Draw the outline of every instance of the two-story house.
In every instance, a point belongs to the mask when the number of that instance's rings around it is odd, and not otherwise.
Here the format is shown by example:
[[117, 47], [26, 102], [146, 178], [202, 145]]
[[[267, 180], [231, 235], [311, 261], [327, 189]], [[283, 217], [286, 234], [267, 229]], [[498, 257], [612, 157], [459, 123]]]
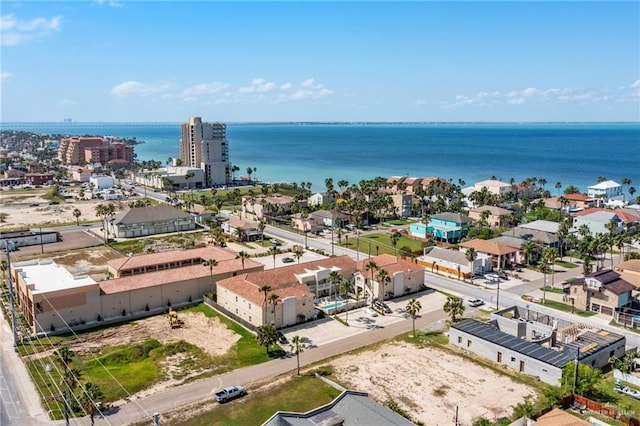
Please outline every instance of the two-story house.
[[469, 224], [473, 221], [470, 217], [457, 213], [445, 212], [431, 216], [430, 220], [428, 224], [420, 223], [414, 223], [410, 225], [410, 234], [415, 237], [426, 239], [430, 234], [438, 240], [449, 243], [458, 242], [468, 234], [469, 228]]
[[483, 215], [487, 215], [484, 219], [488, 227], [495, 228], [506, 227], [510, 225], [512, 215], [513, 211], [496, 206], [485, 205], [483, 206], [472, 208], [469, 212], [469, 217], [475, 221], [479, 222], [483, 219]]
[[623, 279], [620, 274], [609, 269], [604, 269], [574, 280], [567, 283], [568, 291], [568, 297], [573, 305], [577, 308], [613, 316], [615, 312], [623, 308], [631, 306], [632, 298], [632, 292], [635, 288], [632, 284]]

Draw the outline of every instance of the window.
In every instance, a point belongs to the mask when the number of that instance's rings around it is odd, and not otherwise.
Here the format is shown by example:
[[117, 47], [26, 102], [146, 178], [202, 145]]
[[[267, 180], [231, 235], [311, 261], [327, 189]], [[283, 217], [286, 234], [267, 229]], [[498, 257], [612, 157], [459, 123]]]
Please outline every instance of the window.
[[609, 357], [613, 357], [615, 353], [615, 351], [610, 351]]
[[461, 344], [462, 342], [462, 337], [460, 336], [458, 336], [458, 343]]
[[516, 360], [516, 358], [515, 357], [511, 357], [511, 362], [515, 362]]
[[238, 302], [238, 296], [235, 296], [235, 301]]
[[237, 306], [235, 309], [235, 313], [238, 314], [238, 309]]
[[471, 340], [467, 340], [467, 347], [470, 347], [471, 345]]
[[595, 365], [595, 360], [592, 360], [591, 365], [593, 368]]
[[501, 352], [497, 352], [497, 362], [500, 363], [502, 362], [502, 354]]

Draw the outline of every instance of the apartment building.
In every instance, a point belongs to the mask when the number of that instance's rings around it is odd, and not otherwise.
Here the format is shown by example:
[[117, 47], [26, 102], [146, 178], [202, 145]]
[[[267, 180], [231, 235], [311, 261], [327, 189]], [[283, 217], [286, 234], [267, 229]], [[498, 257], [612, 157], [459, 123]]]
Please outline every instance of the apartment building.
[[222, 123], [211, 123], [203, 122], [201, 117], [191, 117], [187, 123], [183, 123], [181, 127], [180, 156], [183, 166], [201, 168], [204, 172], [206, 186], [227, 185], [231, 180], [231, 166], [229, 159], [228, 143], [226, 137], [226, 125]]

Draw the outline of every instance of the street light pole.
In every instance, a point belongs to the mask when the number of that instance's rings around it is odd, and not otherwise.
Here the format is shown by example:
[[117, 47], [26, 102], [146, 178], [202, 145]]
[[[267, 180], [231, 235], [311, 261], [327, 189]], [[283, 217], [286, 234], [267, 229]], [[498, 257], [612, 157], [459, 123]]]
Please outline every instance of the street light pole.
[[[499, 301], [500, 283], [500, 276], [498, 275], [497, 284], [496, 304], [496, 311], [499, 311]], [[499, 274], [500, 271], [498, 271], [498, 273]]]

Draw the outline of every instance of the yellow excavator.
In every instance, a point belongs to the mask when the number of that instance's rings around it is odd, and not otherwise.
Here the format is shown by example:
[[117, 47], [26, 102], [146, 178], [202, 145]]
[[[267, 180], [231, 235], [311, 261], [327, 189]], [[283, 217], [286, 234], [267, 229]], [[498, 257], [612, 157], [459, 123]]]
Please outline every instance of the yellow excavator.
[[169, 320], [170, 326], [172, 329], [179, 328], [183, 327], [184, 323], [184, 321], [178, 318], [178, 315], [176, 311], [171, 308], [169, 308]]

